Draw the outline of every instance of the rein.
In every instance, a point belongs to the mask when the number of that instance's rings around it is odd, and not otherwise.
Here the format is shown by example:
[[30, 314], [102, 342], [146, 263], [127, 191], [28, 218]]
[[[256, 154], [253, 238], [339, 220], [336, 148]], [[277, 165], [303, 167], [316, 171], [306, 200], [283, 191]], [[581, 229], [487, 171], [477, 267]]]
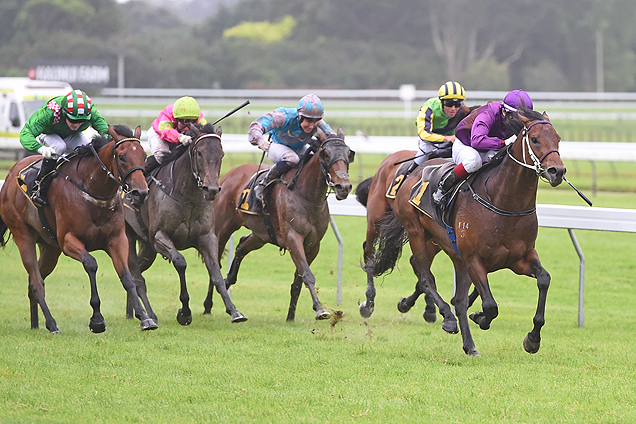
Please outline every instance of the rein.
[[[117, 156], [116, 150], [118, 146], [127, 141], [135, 141], [140, 143], [139, 139], [132, 137], [130, 138], [125, 138], [120, 140], [114, 144], [113, 153], [113, 161], [120, 177], [119, 179], [115, 177], [111, 170], [106, 166], [99, 156], [92, 143], [88, 145], [93, 155], [97, 160], [101, 167], [106, 173], [108, 177], [117, 183], [126, 194], [130, 191], [129, 187], [125, 182], [132, 173], [137, 170], [141, 170], [144, 174], [146, 169], [142, 166], [135, 166], [125, 173], [122, 172]], [[78, 183], [65, 174], [58, 170], [59, 173], [64, 176], [64, 178], [76, 187], [87, 194], [91, 197], [97, 200], [104, 201], [114, 198], [117, 194], [107, 198], [94, 195], [87, 190], [82, 184]]]
[[[552, 125], [551, 121], [541, 120], [532, 123], [526, 128], [522, 129], [522, 147], [523, 161], [520, 161], [511, 154], [511, 149], [507, 147], [507, 154], [516, 163], [526, 168], [534, 170], [537, 176], [542, 175], [546, 170], [540, 165], [546, 157], [551, 153], [555, 153], [559, 154], [558, 150], [551, 150], [546, 153], [539, 159], [531, 148], [528, 134], [530, 129], [537, 124], [541, 124]], [[490, 175], [484, 179], [484, 189], [489, 200], [485, 200], [474, 191], [471, 184], [467, 184], [473, 198], [480, 204], [491, 211], [499, 215], [511, 217], [517, 217], [531, 215], [536, 212], [536, 206], [530, 209], [521, 211], [509, 211], [501, 209], [493, 205], [486, 186]], [[528, 152], [528, 155], [534, 164], [532, 166], [526, 162], [526, 148]]]

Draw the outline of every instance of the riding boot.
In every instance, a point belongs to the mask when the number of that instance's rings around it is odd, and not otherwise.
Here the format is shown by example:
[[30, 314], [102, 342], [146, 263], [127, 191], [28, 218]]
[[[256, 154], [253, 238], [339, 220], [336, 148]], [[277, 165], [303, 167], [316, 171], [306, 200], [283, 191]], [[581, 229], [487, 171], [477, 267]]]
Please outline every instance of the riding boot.
[[271, 182], [277, 179], [283, 175], [288, 171], [294, 167], [291, 163], [284, 161], [279, 161], [274, 166], [270, 167], [265, 177], [254, 186], [254, 194], [261, 203], [263, 200], [263, 192], [265, 187]]
[[146, 176], [150, 175], [151, 172], [155, 169], [160, 166], [160, 162], [158, 162], [155, 156], [151, 155], [146, 158], [145, 163], [145, 172]]
[[436, 204], [439, 204], [446, 195], [453, 185], [455, 183], [459, 180], [459, 178], [453, 169], [439, 184], [437, 191], [433, 195], [433, 199]]
[[41, 206], [48, 205], [47, 194], [47, 190], [53, 177], [48, 175], [55, 170], [57, 159], [43, 159], [42, 161], [40, 170], [36, 178], [35, 183], [34, 192], [31, 198], [33, 202]]

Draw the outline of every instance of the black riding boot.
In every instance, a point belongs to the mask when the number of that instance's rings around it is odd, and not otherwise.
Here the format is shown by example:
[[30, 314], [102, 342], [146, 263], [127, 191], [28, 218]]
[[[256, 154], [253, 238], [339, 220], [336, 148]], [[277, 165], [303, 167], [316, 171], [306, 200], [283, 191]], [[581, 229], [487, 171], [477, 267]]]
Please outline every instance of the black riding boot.
[[460, 179], [453, 170], [450, 174], [445, 177], [439, 184], [437, 191], [433, 195], [433, 199], [436, 204], [439, 204], [440, 202], [451, 188], [455, 182], [456, 182]]
[[271, 182], [277, 179], [283, 175], [288, 171], [293, 168], [293, 165], [288, 162], [284, 161], [279, 161], [274, 166], [270, 167], [267, 173], [263, 179], [255, 185], [254, 189], [254, 193], [257, 199], [262, 202], [263, 198], [263, 191], [266, 186]]
[[55, 170], [57, 160], [53, 159], [43, 159], [40, 170], [36, 178], [35, 182], [34, 193], [32, 194], [32, 198], [33, 202], [42, 206], [46, 205], [48, 204], [47, 195], [47, 190], [53, 177], [48, 175]]
[[153, 155], [146, 157], [145, 164], [145, 172], [146, 176], [150, 175], [151, 172], [155, 169], [160, 166], [160, 163], [159, 163], [154, 155]]

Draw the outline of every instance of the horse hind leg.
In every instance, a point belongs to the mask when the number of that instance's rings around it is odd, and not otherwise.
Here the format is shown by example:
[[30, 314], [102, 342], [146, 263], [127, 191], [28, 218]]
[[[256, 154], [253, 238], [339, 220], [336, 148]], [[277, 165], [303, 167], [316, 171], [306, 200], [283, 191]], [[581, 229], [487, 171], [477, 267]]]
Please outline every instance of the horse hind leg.
[[291, 286], [290, 291], [290, 304], [286, 321], [291, 322], [295, 321], [295, 313], [297, 305], [298, 300], [302, 289], [303, 279], [301, 274], [295, 273], [294, 280]]
[[470, 329], [467, 313], [468, 307], [468, 291], [472, 283], [468, 274], [463, 266], [455, 264], [456, 286], [456, 292], [451, 302], [455, 307], [463, 342], [463, 349], [466, 354], [470, 356], [476, 357], [480, 356], [475, 346]]
[[359, 312], [363, 318], [370, 318], [374, 311], [374, 301], [376, 294], [373, 272], [374, 256], [375, 253], [373, 247], [373, 242], [369, 243], [368, 241], [363, 242], [364, 262], [363, 268], [367, 276], [367, 287], [365, 293], [366, 300], [359, 304]]
[[[418, 281], [416, 283], [414, 293], [407, 297], [401, 299], [398, 303], [397, 307], [400, 313], [407, 313], [415, 304], [417, 300], [425, 291]], [[430, 294], [425, 294], [426, 307], [423, 313], [423, 317], [427, 323], [435, 323], [437, 319], [437, 309], [433, 298]]]

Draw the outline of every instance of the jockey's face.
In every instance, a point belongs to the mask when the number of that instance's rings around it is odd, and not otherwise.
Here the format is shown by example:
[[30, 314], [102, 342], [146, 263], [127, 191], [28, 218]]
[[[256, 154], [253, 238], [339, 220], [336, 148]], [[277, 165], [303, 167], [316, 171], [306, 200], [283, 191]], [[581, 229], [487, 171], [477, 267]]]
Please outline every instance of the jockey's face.
[[77, 131], [80, 127], [82, 125], [83, 121], [72, 121], [67, 118], [66, 121], [68, 127], [73, 131]]
[[300, 125], [303, 132], [307, 133], [311, 133], [315, 128], [320, 119], [313, 119], [300, 116]]
[[177, 128], [175, 129], [181, 133], [190, 129], [190, 125], [194, 122], [196, 122], [194, 120], [186, 119], [177, 119]]

